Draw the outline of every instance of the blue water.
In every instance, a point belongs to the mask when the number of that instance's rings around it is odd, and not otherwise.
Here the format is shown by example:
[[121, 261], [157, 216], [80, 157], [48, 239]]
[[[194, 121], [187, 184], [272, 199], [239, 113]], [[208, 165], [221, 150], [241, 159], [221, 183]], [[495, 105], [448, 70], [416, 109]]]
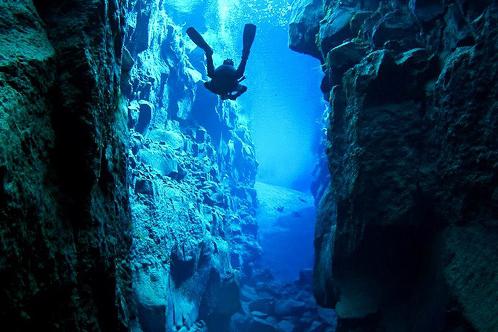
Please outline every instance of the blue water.
[[[292, 52], [288, 46], [288, 24], [292, 14], [288, 0], [258, 0], [252, 1], [228, 0], [192, 1], [166, 1], [166, 9], [176, 22], [184, 27], [193, 26], [199, 31], [214, 50], [214, 66], [219, 66], [225, 58], [232, 58], [237, 66], [241, 58], [243, 30], [246, 23], [253, 23], [258, 27], [245, 72], [246, 80], [242, 83], [248, 87], [248, 91], [236, 100], [241, 117], [246, 119], [255, 147], [256, 157], [259, 163], [256, 188], [260, 203], [257, 219], [259, 227], [259, 240], [263, 253], [260, 263], [262, 267], [270, 269], [275, 277], [283, 281], [291, 281], [297, 278], [301, 270], [311, 268], [313, 263], [313, 233], [315, 214], [313, 200], [309, 193], [313, 170], [318, 160], [323, 124], [321, 119], [325, 107], [319, 86], [323, 75], [319, 61], [309, 56]], [[206, 117], [201, 124], [216, 132], [217, 121], [209, 121], [204, 109], [214, 107], [218, 98], [201, 86], [198, 92], [198, 103], [193, 107]], [[205, 53], [192, 43], [188, 46], [192, 51], [189, 56], [196, 69], [205, 73]]]
[[[263, 252], [261, 263], [264, 268], [269, 268], [277, 279], [288, 281], [296, 279], [301, 270], [311, 268], [313, 261], [313, 232], [315, 213], [312, 199], [309, 195], [313, 169], [317, 161], [320, 148], [319, 143], [323, 125], [321, 118], [325, 107], [320, 89], [320, 82], [323, 75], [319, 61], [311, 57], [293, 52], [288, 47], [288, 25], [291, 14], [286, 0], [260, 0], [248, 2], [216, 0], [193, 12], [190, 3], [185, 3], [183, 9], [180, 1], [173, 10], [184, 10], [183, 14], [176, 15], [187, 26], [195, 26], [214, 50], [215, 68], [226, 58], [233, 58], [237, 67], [242, 51], [242, 34], [245, 23], [257, 24], [257, 31], [245, 72], [246, 80], [242, 83], [248, 87], [248, 91], [237, 99], [242, 117], [247, 119], [255, 147], [256, 157], [259, 163], [256, 188], [260, 202], [260, 210], [257, 214], [259, 229], [259, 239]], [[205, 59], [202, 50], [196, 49], [192, 58], [197, 68], [204, 71]], [[206, 96], [202, 101], [214, 99]], [[211, 94], [206, 91], [200, 91], [201, 94]], [[200, 105], [201, 114], [205, 107]], [[193, 13], [203, 13], [202, 17]], [[274, 211], [278, 207], [282, 212]], [[309, 202], [302, 206], [302, 202]]]
[[[255, 0], [251, 1], [229, 0], [191, 1], [166, 1], [166, 5], [177, 21], [187, 26], [195, 26], [214, 50], [214, 58], [215, 66], [220, 65], [225, 58], [233, 58], [236, 66], [240, 60], [242, 49], [242, 34], [245, 22], [257, 24], [257, 32], [245, 73], [247, 79], [242, 83], [248, 87], [248, 92], [237, 100], [248, 119], [256, 150], [256, 155], [260, 164], [257, 179], [259, 181], [307, 192], [310, 186], [311, 172], [316, 161], [320, 131], [323, 125], [321, 119], [324, 107], [323, 99], [320, 90], [320, 82], [323, 75], [319, 61], [311, 57], [293, 52], [288, 47], [288, 24], [291, 16], [289, 0]], [[198, 61], [205, 58], [198, 49]]]
[[[263, 252], [260, 264], [269, 268], [277, 279], [284, 281], [296, 280], [301, 270], [313, 267], [313, 231], [315, 219], [315, 213], [311, 197], [303, 193], [301, 197], [311, 202], [302, 206], [298, 193], [284, 189], [288, 188], [304, 192], [309, 192], [312, 171], [315, 164], [321, 125], [320, 119], [324, 107], [319, 87], [322, 76], [319, 61], [310, 57], [292, 52], [288, 47], [287, 27], [261, 21], [258, 25], [257, 37], [254, 43], [246, 71], [248, 92], [238, 99], [248, 117], [259, 165], [257, 179], [260, 184], [256, 186], [260, 205], [257, 215], [259, 227], [259, 239]], [[285, 209], [281, 212], [274, 211], [278, 205]]]
[[291, 188], [302, 191], [309, 191], [311, 172], [316, 161], [316, 153], [320, 135], [321, 117], [324, 107], [319, 86], [323, 74], [318, 60], [291, 51], [288, 47], [287, 27], [264, 23], [259, 23], [257, 37], [253, 46], [246, 73], [249, 89], [246, 95], [240, 97], [240, 103], [249, 114], [251, 131], [256, 149], [256, 155], [260, 165], [258, 172], [258, 181]]

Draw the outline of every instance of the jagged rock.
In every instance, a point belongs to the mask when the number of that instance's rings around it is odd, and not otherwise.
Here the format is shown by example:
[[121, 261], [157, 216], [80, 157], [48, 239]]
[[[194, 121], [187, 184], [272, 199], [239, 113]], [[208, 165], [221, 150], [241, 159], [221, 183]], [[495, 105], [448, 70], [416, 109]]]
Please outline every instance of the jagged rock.
[[292, 16], [289, 25], [289, 46], [292, 50], [313, 56], [319, 59], [323, 58], [316, 42], [316, 36], [319, 31], [319, 22], [324, 16], [322, 0], [302, 0], [294, 3]]
[[[311, 324], [311, 326], [305, 331], [308, 332], [322, 332], [320, 331], [328, 332], [327, 330], [322, 323], [315, 321]], [[330, 329], [329, 331], [331, 331]]]
[[166, 323], [166, 314], [167, 312], [165, 304], [154, 305], [138, 303], [137, 307], [138, 311], [139, 319], [141, 327], [144, 331], [159, 331], [163, 330]]
[[409, 7], [412, 12], [417, 18], [419, 20], [423, 22], [429, 22], [444, 14], [445, 7], [443, 3], [439, 1], [430, 1], [432, 0], [419, 1], [411, 0], [409, 6]]
[[249, 327], [249, 331], [268, 332], [278, 332], [278, 330], [276, 326], [270, 321], [264, 320], [259, 318], [255, 318], [251, 320]]
[[295, 330], [295, 325], [290, 322], [291, 321], [285, 320], [283, 320], [279, 322], [277, 326], [279, 332], [294, 332]]
[[344, 40], [353, 37], [350, 27], [350, 22], [355, 12], [351, 9], [346, 7], [339, 7], [332, 10], [327, 11], [322, 23], [320, 25], [318, 40], [322, 56], [325, 57], [330, 50], [343, 43]]
[[140, 179], [136, 181], [135, 186], [135, 193], [140, 194], [142, 194], [148, 196], [152, 196], [153, 194], [153, 186], [151, 181], [146, 179]]
[[209, 330], [220, 331], [225, 330], [230, 323], [230, 317], [237, 312], [241, 308], [240, 297], [240, 291], [238, 282], [232, 274], [222, 275], [213, 268], [209, 275], [209, 282], [201, 303], [199, 317], [205, 321]]
[[171, 256], [170, 273], [174, 281], [177, 286], [179, 285], [194, 274], [195, 270], [196, 259], [194, 250], [190, 249], [183, 249], [177, 246], [172, 250]]
[[258, 311], [251, 311], [251, 315], [256, 318], [264, 319], [268, 317], [269, 315], [266, 313], [265, 313]]
[[273, 314], [275, 309], [275, 300], [272, 298], [260, 298], [262, 299], [257, 299], [249, 303], [249, 307], [250, 311], [257, 311], [262, 312], [268, 314]]
[[368, 53], [368, 45], [354, 41], [348, 41], [344, 43], [335, 47], [327, 53], [327, 63], [333, 71], [337, 71], [342, 75], [345, 71], [361, 61], [364, 56]]
[[0, 271], [2, 282], [0, 301], [0, 318], [3, 330], [40, 331], [126, 330], [133, 310], [129, 292], [131, 280], [128, 259], [131, 244], [129, 236], [130, 226], [126, 163], [126, 113], [119, 110], [119, 62], [122, 45], [122, 4], [96, 0], [90, 5], [83, 1], [66, 1], [50, 2], [21, 0], [0, 2], [0, 177], [0, 233], [2, 237]]
[[[496, 236], [484, 229], [496, 223], [496, 207], [492, 198], [496, 183], [497, 147], [490, 135], [497, 130], [496, 111], [496, 52], [498, 9], [492, 1], [459, 0], [450, 2], [432, 1], [360, 1], [361, 16], [337, 27], [331, 19], [321, 21], [320, 31], [343, 31], [343, 36], [317, 41], [326, 48], [354, 42], [368, 43], [370, 49], [343, 70], [328, 60], [323, 66], [327, 76], [321, 88], [330, 95], [331, 110], [328, 137], [330, 147], [328, 155], [333, 184], [320, 198], [316, 228], [314, 288], [318, 303], [337, 308], [338, 332], [384, 330], [388, 332], [403, 331], [495, 330], [498, 323], [491, 313], [497, 311], [496, 276], [497, 263], [490, 251], [498, 251]], [[338, 14], [337, 7], [352, 6], [352, 1], [326, 1], [323, 6], [328, 18]], [[347, 34], [349, 28], [354, 38]]]
[[172, 176], [178, 173], [178, 161], [174, 159], [174, 157], [170, 155], [165, 151], [160, 149], [141, 149], [138, 154], [139, 161], [140, 160], [154, 169], [160, 174], [164, 176]]
[[151, 14], [152, 5], [139, 1], [137, 3], [137, 11], [136, 24], [132, 33], [132, 37], [133, 41], [131, 44], [131, 48], [134, 54], [140, 53], [144, 51], [148, 48], [149, 42], [149, 25]]
[[184, 140], [181, 134], [172, 130], [168, 130], [154, 129], [147, 134], [147, 138], [153, 141], [158, 142], [161, 144], [165, 144], [168, 148], [174, 149], [176, 150], [184, 148]]
[[356, 10], [355, 10], [353, 15], [349, 23], [353, 39], [358, 38], [361, 36], [362, 28], [363, 30], [364, 25], [368, 19], [370, 19], [374, 13], [372, 11]]
[[304, 302], [298, 301], [292, 299], [288, 299], [286, 300], [281, 300], [276, 302], [275, 307], [275, 315], [280, 317], [291, 316], [299, 316], [309, 309], [307, 307]]
[[132, 68], [135, 63], [130, 53], [126, 47], [123, 47], [122, 59], [122, 63], [121, 67], [124, 72], [129, 72]]
[[138, 132], [143, 134], [147, 129], [148, 128], [152, 118], [154, 106], [151, 103], [144, 100], [141, 100], [137, 103], [139, 104], [138, 117], [135, 126], [135, 130]]
[[442, 55], [443, 57], [447, 55], [446, 52], [452, 52], [456, 47], [463, 46], [472, 46], [472, 44], [475, 44], [474, 36], [472, 32], [472, 27], [467, 24], [467, 18], [463, 15], [462, 11], [457, 4], [449, 4], [444, 17], [445, 24], [444, 27], [444, 38], [443, 40], [446, 51]]
[[326, 63], [328, 67], [328, 79], [326, 91], [330, 91], [333, 86], [341, 83], [342, 75], [349, 69], [360, 62], [368, 52], [369, 48], [367, 44], [354, 41], [348, 41], [335, 47], [327, 53], [326, 59]]
[[391, 40], [400, 43], [400, 48], [407, 49], [419, 47], [420, 45], [417, 41], [416, 37], [420, 30], [416, 23], [411, 16], [404, 11], [398, 11], [386, 14], [384, 18], [379, 22], [381, 23], [372, 30], [372, 41], [376, 47], [381, 47]]

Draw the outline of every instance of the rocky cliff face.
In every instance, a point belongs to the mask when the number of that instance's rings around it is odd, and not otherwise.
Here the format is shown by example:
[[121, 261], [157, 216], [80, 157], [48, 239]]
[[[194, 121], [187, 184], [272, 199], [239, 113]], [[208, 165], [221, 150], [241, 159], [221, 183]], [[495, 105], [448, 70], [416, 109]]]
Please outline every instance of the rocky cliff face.
[[[298, 3], [290, 32], [290, 44], [295, 50], [316, 56], [322, 61], [325, 74], [322, 89], [331, 106], [328, 134], [328, 155], [333, 184], [321, 198], [315, 238], [315, 295], [321, 304], [336, 307], [339, 331], [494, 331], [498, 329], [498, 261], [498, 219], [498, 149], [497, 72], [498, 8], [494, 1], [332, 1]], [[309, 15], [320, 18], [310, 20]]]
[[23, 331], [44, 330], [76, 331], [125, 330], [130, 312], [128, 303], [131, 280], [127, 262], [130, 245], [130, 220], [126, 171], [125, 145], [127, 141], [126, 114], [119, 111], [118, 104], [122, 39], [122, 8], [114, 1], [1, 1], [0, 6], [0, 157], [0, 280], [1, 284], [0, 319], [3, 329]]
[[128, 124], [131, 134], [129, 175], [133, 228], [132, 264], [134, 297], [137, 305], [138, 317], [134, 326], [139, 331], [205, 331], [228, 331], [231, 316], [240, 309], [239, 281], [251, 275], [253, 262], [260, 252], [256, 240], [255, 206], [256, 194], [253, 188], [257, 165], [252, 144], [247, 127], [239, 117], [236, 104], [232, 102], [219, 102], [217, 97], [208, 93], [202, 85], [201, 78], [205, 74], [203, 53], [187, 48], [181, 26], [177, 25], [162, 1], [131, 1], [127, 17], [127, 35], [122, 86], [128, 109]]

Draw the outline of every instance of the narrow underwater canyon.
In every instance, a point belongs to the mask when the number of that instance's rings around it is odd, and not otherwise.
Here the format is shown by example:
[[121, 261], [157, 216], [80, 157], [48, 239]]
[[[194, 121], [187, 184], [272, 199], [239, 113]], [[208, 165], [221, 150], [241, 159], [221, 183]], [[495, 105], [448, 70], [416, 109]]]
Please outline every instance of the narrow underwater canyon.
[[[498, 123], [497, 92], [498, 4], [492, 0], [374, 0], [352, 1], [318, 0], [278, 1], [289, 15], [289, 49], [318, 59], [324, 74], [320, 90], [328, 106], [322, 138], [323, 152], [311, 157], [318, 166], [303, 183], [311, 186], [314, 201], [302, 192], [257, 182], [258, 166], [254, 129], [247, 115], [262, 100], [222, 101], [202, 87], [205, 74], [204, 54], [187, 39], [185, 28], [195, 24], [216, 48], [238, 59], [236, 20], [272, 20], [279, 15], [266, 17], [269, 1], [251, 2], [248, 10], [239, 1], [109, 0], [22, 0], [0, 2], [0, 283], [0, 322], [7, 331], [208, 331], [213, 332], [320, 331], [363, 332], [377, 331], [498, 332]], [[314, 272], [305, 268], [313, 258], [308, 249], [314, 227]], [[270, 74], [254, 73], [253, 77], [265, 81]], [[281, 281], [290, 274], [300, 276], [296, 281]], [[308, 114], [320, 101], [309, 101]], [[249, 76], [249, 90], [259, 83]], [[249, 65], [265, 58], [249, 58]], [[240, 16], [229, 15], [236, 7]]]

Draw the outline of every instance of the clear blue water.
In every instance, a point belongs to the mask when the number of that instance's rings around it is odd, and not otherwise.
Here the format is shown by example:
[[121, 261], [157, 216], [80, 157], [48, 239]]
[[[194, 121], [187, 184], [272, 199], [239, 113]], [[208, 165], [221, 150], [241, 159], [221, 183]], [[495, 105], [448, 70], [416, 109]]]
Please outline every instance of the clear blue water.
[[249, 91], [239, 101], [248, 114], [257, 156], [260, 166], [258, 172], [258, 181], [291, 188], [302, 191], [309, 191], [311, 172], [315, 163], [321, 125], [320, 120], [324, 107], [319, 86], [323, 75], [321, 70], [319, 61], [308, 56], [292, 52], [288, 47], [287, 27], [262, 22], [258, 26], [258, 31], [246, 72]]
[[203, 1], [171, 0], [166, 2], [166, 6], [177, 22], [198, 29], [214, 50], [214, 58], [215, 66], [220, 64], [226, 58], [233, 58], [237, 66], [242, 50], [242, 34], [245, 22], [257, 24], [257, 32], [246, 70], [247, 79], [243, 84], [248, 85], [248, 92], [242, 96], [238, 100], [248, 118], [256, 149], [257, 158], [260, 164], [258, 174], [259, 181], [303, 191], [309, 191], [311, 172], [315, 163], [324, 106], [320, 89], [320, 82], [323, 75], [319, 61], [311, 57], [293, 52], [288, 47], [288, 24], [291, 16], [289, 0], [254, 0], [250, 1], [230, 0], [215, 0]]
[[[212, 0], [203, 5], [196, 6], [189, 2], [177, 1], [172, 9], [176, 15], [175, 19], [187, 26], [195, 26], [214, 50], [215, 68], [226, 58], [232, 58], [237, 66], [241, 57], [243, 28], [246, 23], [257, 24], [256, 38], [252, 47], [245, 73], [246, 79], [243, 83], [249, 90], [237, 100], [243, 116], [247, 120], [255, 146], [256, 156], [259, 163], [257, 181], [262, 184], [257, 186], [260, 208], [257, 215], [259, 227], [259, 238], [263, 251], [261, 265], [271, 269], [275, 277], [283, 281], [291, 281], [297, 278], [300, 270], [313, 267], [313, 232], [315, 213], [312, 198], [309, 194], [313, 168], [317, 161], [322, 124], [321, 118], [325, 107], [320, 89], [320, 82], [323, 75], [319, 61], [311, 57], [293, 52], [288, 47], [288, 25], [291, 14], [287, 0], [260, 0], [243, 2], [236, 0]], [[205, 65], [205, 57], [200, 49], [194, 50], [196, 67], [201, 68]]]

